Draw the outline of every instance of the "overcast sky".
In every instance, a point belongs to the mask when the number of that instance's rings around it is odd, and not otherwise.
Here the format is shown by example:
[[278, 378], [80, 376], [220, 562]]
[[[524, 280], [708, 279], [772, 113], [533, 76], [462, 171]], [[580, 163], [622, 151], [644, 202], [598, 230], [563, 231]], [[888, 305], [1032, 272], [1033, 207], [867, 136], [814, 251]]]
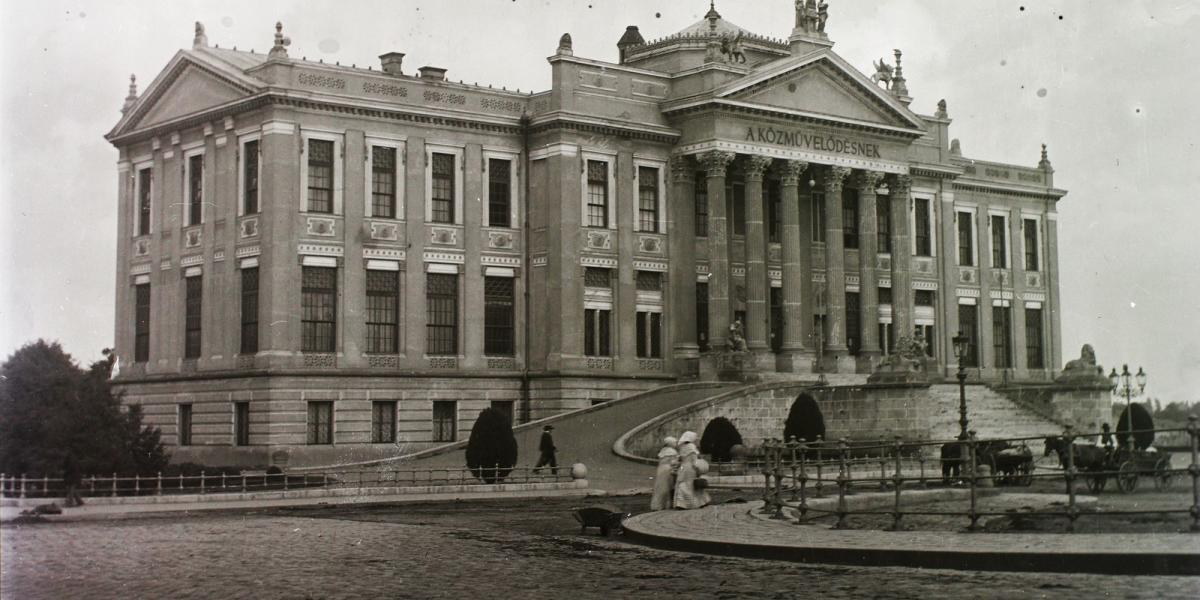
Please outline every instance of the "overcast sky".
[[[1200, 224], [1200, 109], [1194, 100], [1200, 89], [1200, 2], [1193, 0], [830, 0], [829, 30], [836, 51], [867, 74], [873, 61], [901, 48], [914, 110], [929, 115], [944, 97], [954, 122], [951, 129], [968, 157], [1035, 166], [1041, 142], [1048, 143], [1058, 186], [1071, 192], [1059, 205], [1064, 360], [1076, 357], [1082, 343], [1092, 343], [1105, 368], [1125, 362], [1149, 372], [1148, 394], [1167, 400], [1200, 401], [1200, 246], [1195, 231]], [[0, 2], [0, 356], [38, 337], [58, 340], [80, 360], [92, 360], [113, 341], [116, 226], [116, 151], [101, 137], [116, 123], [131, 73], [137, 73], [143, 90], [179, 49], [191, 47], [194, 20], [205, 22], [210, 43], [262, 52], [270, 48], [275, 20], [282, 20], [292, 56], [374, 66], [383, 52], [404, 51], [407, 71], [426, 64], [449, 68], [449, 78], [539, 91], [550, 87], [549, 57], [563, 32], [572, 33], [576, 56], [616, 61], [615, 43], [628, 24], [638, 24], [647, 40], [673, 33], [702, 18], [707, 0], [414, 0], [310, 2], [57, 1]], [[721, 0], [716, 7], [727, 20], [764, 35], [787, 37], [793, 21], [792, 0]]]

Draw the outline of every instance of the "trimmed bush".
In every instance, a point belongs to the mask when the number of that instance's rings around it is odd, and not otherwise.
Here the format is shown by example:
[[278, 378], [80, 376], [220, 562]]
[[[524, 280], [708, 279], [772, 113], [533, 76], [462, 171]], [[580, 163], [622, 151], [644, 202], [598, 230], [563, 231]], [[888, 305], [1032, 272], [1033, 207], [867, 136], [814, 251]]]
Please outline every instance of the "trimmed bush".
[[725, 417], [719, 416], [709, 421], [704, 430], [699, 445], [700, 452], [710, 456], [714, 462], [730, 462], [732, 458], [731, 450], [734, 445], [743, 445], [743, 439], [733, 423]]
[[518, 446], [513, 434], [511, 421], [504, 413], [492, 408], [486, 408], [480, 412], [472, 429], [466, 449], [466, 458], [467, 466], [475, 477], [489, 484], [501, 482], [506, 478], [516, 464], [518, 456]]
[[1121, 411], [1116, 427], [1116, 438], [1118, 445], [1126, 445], [1130, 430], [1129, 413], [1132, 411], [1134, 445], [1136, 449], [1143, 450], [1152, 445], [1156, 434], [1151, 431], [1140, 431], [1154, 428], [1154, 421], [1149, 411], [1141, 404], [1133, 403]]
[[824, 439], [826, 431], [822, 412], [816, 399], [810, 394], [806, 392], [800, 394], [794, 402], [785, 423], [784, 440], [789, 440], [794, 437], [798, 440], [802, 439], [810, 443], [816, 441], [818, 437]]

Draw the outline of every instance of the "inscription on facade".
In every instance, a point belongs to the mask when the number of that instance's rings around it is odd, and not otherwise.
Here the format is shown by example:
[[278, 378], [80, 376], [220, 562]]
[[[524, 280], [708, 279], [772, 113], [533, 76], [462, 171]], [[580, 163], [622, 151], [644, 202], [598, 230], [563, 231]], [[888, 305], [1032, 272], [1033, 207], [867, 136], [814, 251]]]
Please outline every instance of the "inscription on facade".
[[830, 152], [852, 156], [862, 156], [870, 158], [880, 158], [879, 145], [837, 137], [809, 134], [797, 130], [777, 129], [770, 127], [748, 127], [745, 140], [763, 143], [794, 147], [823, 152]]
[[321, 87], [333, 89], [346, 89], [346, 80], [339, 78], [316, 74], [306, 73], [302, 73], [298, 75], [298, 82], [301, 84], [314, 87]]

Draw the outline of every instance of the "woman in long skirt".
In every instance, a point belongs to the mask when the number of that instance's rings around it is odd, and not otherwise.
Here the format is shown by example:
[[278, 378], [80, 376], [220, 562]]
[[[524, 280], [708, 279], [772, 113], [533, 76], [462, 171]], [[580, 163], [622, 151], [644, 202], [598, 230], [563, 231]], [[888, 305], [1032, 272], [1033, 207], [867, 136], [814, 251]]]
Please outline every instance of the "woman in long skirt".
[[674, 507], [680, 509], [697, 509], [707, 505], [712, 501], [706, 490], [696, 490], [693, 483], [700, 475], [694, 462], [699, 458], [699, 452], [694, 443], [697, 434], [689, 431], [680, 436], [678, 448], [680, 459], [674, 497]]
[[671, 508], [674, 485], [675, 473], [679, 460], [676, 448], [677, 442], [674, 437], [666, 437], [664, 441], [664, 445], [657, 456], [659, 461], [655, 477], [655, 483], [651, 500], [651, 511], [657, 511]]

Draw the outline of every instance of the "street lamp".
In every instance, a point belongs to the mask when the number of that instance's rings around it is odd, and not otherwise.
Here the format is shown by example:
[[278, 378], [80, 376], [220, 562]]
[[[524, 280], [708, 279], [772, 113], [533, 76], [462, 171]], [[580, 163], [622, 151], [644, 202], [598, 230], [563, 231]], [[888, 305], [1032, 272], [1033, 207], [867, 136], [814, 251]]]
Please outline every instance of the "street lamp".
[[1114, 367], [1108, 377], [1109, 377], [1112, 393], [1118, 396], [1124, 395], [1127, 405], [1126, 412], [1127, 416], [1128, 438], [1131, 450], [1133, 447], [1133, 423], [1131, 405], [1131, 398], [1142, 393], [1146, 385], [1147, 375], [1140, 365], [1136, 374], [1131, 374], [1126, 363], [1119, 374]]
[[959, 389], [960, 393], [959, 404], [960, 420], [959, 418], [960, 430], [960, 439], [965, 440], [968, 436], [968, 424], [965, 391], [965, 383], [967, 376], [964, 360], [970, 348], [970, 338], [960, 330], [957, 335], [952, 338], [955, 354], [958, 360], [958, 365], [957, 378], [959, 382]]

